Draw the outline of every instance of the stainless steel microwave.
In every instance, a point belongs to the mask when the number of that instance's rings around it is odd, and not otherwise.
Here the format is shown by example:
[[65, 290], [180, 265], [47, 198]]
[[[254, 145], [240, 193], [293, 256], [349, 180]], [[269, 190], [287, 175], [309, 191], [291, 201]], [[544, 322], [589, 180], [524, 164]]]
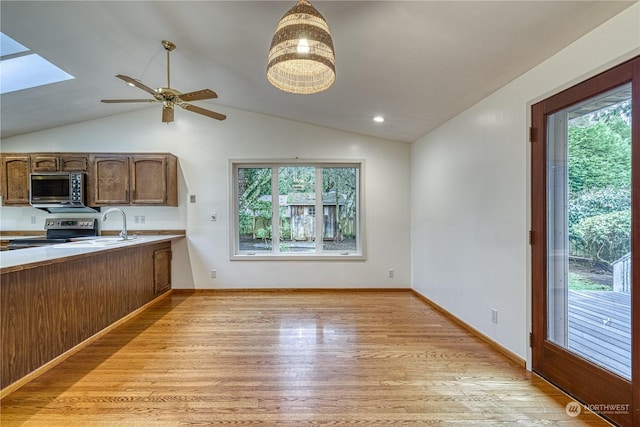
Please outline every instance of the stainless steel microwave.
[[85, 174], [80, 172], [54, 172], [50, 173], [30, 173], [30, 180], [29, 201], [32, 206], [38, 208], [79, 208], [84, 207], [86, 202], [85, 189]]

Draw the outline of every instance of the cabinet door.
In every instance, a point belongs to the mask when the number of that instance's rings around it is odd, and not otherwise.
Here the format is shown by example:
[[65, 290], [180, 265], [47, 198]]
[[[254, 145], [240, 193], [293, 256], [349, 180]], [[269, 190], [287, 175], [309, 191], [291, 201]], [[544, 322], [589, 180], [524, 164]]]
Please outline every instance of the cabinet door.
[[29, 205], [29, 185], [30, 159], [30, 155], [2, 155], [2, 173], [1, 182], [2, 198], [3, 205]]
[[60, 171], [79, 172], [86, 172], [88, 168], [88, 156], [86, 155], [65, 154], [60, 156]]
[[59, 170], [59, 160], [58, 156], [53, 155], [41, 154], [31, 154], [31, 172], [55, 172]]
[[86, 172], [88, 165], [88, 156], [85, 154], [55, 154], [40, 153], [31, 155], [31, 172], [54, 172], [58, 171], [81, 172]]
[[91, 160], [90, 169], [90, 185], [89, 206], [112, 205], [122, 205], [130, 203], [129, 192], [129, 157], [120, 155], [94, 155]]
[[155, 250], [153, 255], [154, 259], [154, 294], [159, 294], [171, 289], [171, 264], [172, 252], [170, 247], [166, 248]]
[[131, 179], [131, 200], [132, 204], [164, 205], [167, 201], [167, 156], [163, 155], [136, 155], [130, 157]]

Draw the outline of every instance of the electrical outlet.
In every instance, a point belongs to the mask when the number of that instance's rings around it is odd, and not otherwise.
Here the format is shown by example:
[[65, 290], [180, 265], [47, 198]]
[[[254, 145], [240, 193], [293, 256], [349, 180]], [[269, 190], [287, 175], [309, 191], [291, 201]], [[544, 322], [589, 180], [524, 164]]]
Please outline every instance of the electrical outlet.
[[134, 222], [135, 224], [139, 224], [140, 222], [140, 217], [141, 216], [138, 215], [134, 216]]
[[140, 223], [142, 224], [146, 223], [146, 216], [142, 215], [140, 217]]
[[395, 270], [393, 269], [389, 269], [388, 272], [388, 278], [394, 278], [395, 276]]
[[217, 212], [211, 212], [210, 215], [210, 220], [213, 221], [217, 221]]
[[36, 224], [37, 220], [36, 216], [31, 216], [30, 220], [31, 222], [31, 224]]
[[212, 278], [216, 278], [217, 275], [217, 271], [215, 270], [211, 270], [210, 277]]
[[190, 203], [196, 203], [196, 195], [192, 194], [191, 196], [190, 194]]
[[492, 323], [498, 324], [498, 313], [497, 309], [492, 308], [491, 311], [491, 319]]

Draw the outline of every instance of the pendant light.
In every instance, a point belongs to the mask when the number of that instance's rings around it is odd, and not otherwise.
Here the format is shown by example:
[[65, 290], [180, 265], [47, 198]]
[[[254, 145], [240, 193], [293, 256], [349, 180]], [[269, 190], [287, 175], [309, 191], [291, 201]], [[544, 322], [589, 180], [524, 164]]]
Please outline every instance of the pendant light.
[[299, 0], [296, 5], [287, 12], [278, 23], [272, 41], [268, 56], [267, 79], [275, 87], [286, 92], [300, 94], [311, 94], [323, 91], [330, 87], [335, 80], [335, 57], [333, 44], [328, 25], [323, 17], [311, 4], [308, 0]]

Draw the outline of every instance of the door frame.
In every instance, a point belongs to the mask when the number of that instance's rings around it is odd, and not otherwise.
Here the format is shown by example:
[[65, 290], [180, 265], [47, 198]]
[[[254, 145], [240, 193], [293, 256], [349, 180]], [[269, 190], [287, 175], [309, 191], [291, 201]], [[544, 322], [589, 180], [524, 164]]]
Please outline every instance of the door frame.
[[604, 417], [623, 426], [640, 425], [640, 273], [632, 276], [631, 321], [632, 341], [631, 356], [632, 379], [628, 381], [611, 372], [575, 355], [547, 339], [547, 235], [546, 214], [547, 210], [546, 181], [547, 146], [546, 121], [548, 116], [566, 107], [632, 81], [632, 219], [631, 230], [632, 266], [640, 266], [640, 239], [632, 236], [640, 236], [640, 60], [639, 56], [535, 104], [531, 108], [532, 127], [531, 132], [531, 289], [532, 336], [531, 340], [532, 370], [559, 387], [586, 405], [617, 404], [630, 404], [628, 414], [602, 413]]

